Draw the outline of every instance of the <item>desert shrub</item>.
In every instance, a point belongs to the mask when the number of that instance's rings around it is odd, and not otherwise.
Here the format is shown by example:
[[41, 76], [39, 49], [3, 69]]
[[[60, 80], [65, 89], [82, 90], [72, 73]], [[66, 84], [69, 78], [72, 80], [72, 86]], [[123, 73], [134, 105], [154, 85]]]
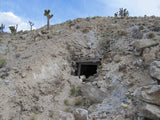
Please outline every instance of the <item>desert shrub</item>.
[[18, 24], [15, 26], [9, 26], [9, 28], [12, 34], [13, 32], [15, 34], [16, 33], [18, 28]]
[[85, 105], [83, 104], [85, 104], [85, 100], [81, 97], [79, 97], [75, 99], [75, 106]]
[[30, 120], [36, 120], [37, 117], [36, 114], [32, 114], [30, 117]]
[[88, 17], [87, 16], [86, 21], [90, 21], [91, 19], [92, 18]]
[[118, 33], [118, 35], [122, 36], [126, 36], [128, 33], [127, 32], [123, 30], [119, 30]]
[[102, 54], [106, 52], [110, 51], [110, 39], [108, 37], [104, 37], [106, 38], [100, 40], [99, 43], [99, 47], [101, 53], [102, 51]]
[[79, 96], [81, 93], [80, 87], [75, 87], [75, 85], [72, 85], [71, 89], [70, 90], [70, 95], [75, 96]]
[[80, 29], [80, 26], [78, 25], [77, 24], [76, 29]]
[[88, 33], [90, 31], [88, 30], [90, 29], [86, 28], [81, 31], [84, 33]]
[[133, 29], [132, 32], [132, 37], [135, 39], [142, 39], [143, 37], [143, 33], [138, 29]]
[[5, 27], [4, 23], [3, 25], [2, 23], [0, 27], [0, 32], [4, 32], [3, 31]]
[[152, 33], [148, 33], [147, 36], [147, 38], [151, 39], [155, 37], [155, 34], [151, 32]]
[[141, 24], [139, 27], [139, 30], [143, 30], [144, 28], [143, 24], [142, 26]]
[[0, 59], [0, 68], [4, 67], [7, 63], [6, 60], [7, 59]]
[[55, 115], [55, 111], [51, 110], [49, 112], [49, 117], [53, 118]]
[[64, 101], [64, 104], [68, 106], [69, 104], [69, 102], [66, 98]]
[[71, 108], [69, 107], [68, 107], [64, 109], [64, 112], [71, 112]]

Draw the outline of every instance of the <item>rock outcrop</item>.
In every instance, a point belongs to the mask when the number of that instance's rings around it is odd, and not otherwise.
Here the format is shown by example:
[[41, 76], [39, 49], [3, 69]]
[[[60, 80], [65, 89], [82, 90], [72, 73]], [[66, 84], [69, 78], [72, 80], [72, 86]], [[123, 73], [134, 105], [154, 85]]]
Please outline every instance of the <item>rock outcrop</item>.
[[150, 73], [151, 77], [152, 77], [160, 81], [160, 61], [155, 61], [151, 63], [150, 68]]

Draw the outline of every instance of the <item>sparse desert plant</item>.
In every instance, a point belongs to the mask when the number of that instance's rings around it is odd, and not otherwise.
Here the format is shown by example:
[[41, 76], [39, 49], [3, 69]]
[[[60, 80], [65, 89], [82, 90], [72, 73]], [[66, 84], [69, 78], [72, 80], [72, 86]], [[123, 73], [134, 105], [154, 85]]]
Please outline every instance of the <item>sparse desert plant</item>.
[[30, 21], [29, 22], [31, 29], [32, 31], [32, 26], [34, 26], [34, 23]]
[[69, 107], [68, 107], [64, 109], [64, 112], [71, 112], [71, 108]]
[[135, 29], [132, 30], [132, 38], [137, 39], [142, 39], [143, 38], [143, 34], [140, 30], [135, 28]]
[[130, 81], [128, 84], [129, 87], [130, 85], [130, 87], [134, 85], [136, 83], [134, 81]]
[[118, 13], [117, 11], [114, 15], [114, 17], [118, 17]]
[[154, 38], [155, 38], [155, 34], [152, 32], [151, 32], [147, 34], [147, 38], [151, 39]]
[[141, 24], [139, 27], [139, 30], [143, 30], [144, 28], [143, 24], [142, 26]]
[[0, 59], [0, 68], [4, 67], [7, 63], [6, 59]]
[[36, 120], [37, 117], [36, 114], [32, 114], [30, 117], [30, 120]]
[[69, 104], [69, 103], [68, 99], [65, 99], [64, 102], [64, 104], [68, 106]]
[[81, 93], [80, 87], [75, 87], [75, 85], [72, 85], [71, 89], [70, 90], [70, 95], [75, 96], [79, 96]]
[[118, 35], [122, 36], [126, 36], [128, 33], [124, 30], [119, 30], [118, 33]]
[[88, 30], [90, 29], [86, 28], [81, 31], [84, 33], [88, 33], [90, 31]]
[[50, 10], [44, 10], [44, 16], [48, 17], [47, 18], [47, 30], [49, 30], [49, 21], [53, 16], [53, 14], [50, 15]]
[[2, 23], [0, 27], [0, 32], [4, 32], [3, 31], [5, 27], [4, 23], [3, 25]]
[[85, 104], [85, 100], [81, 97], [79, 97], [75, 99], [75, 106], [85, 105], [83, 104]]
[[55, 115], [55, 111], [51, 110], [49, 112], [49, 117], [53, 118]]
[[99, 41], [99, 45], [100, 51], [103, 55], [105, 52], [109, 52], [111, 49], [111, 42], [110, 38], [106, 37], [104, 38], [100, 40]]

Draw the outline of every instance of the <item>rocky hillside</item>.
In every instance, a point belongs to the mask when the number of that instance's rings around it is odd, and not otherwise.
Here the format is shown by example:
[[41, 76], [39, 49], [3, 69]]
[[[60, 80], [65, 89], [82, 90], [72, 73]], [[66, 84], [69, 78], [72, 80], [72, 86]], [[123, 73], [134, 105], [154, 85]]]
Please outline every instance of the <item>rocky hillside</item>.
[[[101, 17], [88, 18], [85, 19], [81, 18], [71, 21], [67, 21], [64, 23], [51, 26], [48, 32], [45, 27], [37, 30], [29, 31], [21, 31], [15, 34], [4, 33], [0, 33], [0, 106], [0, 120], [159, 120], [160, 118], [160, 43], [160, 18], [156, 17], [129, 17], [125, 18]], [[76, 62], [80, 60], [97, 59], [101, 60], [101, 64], [97, 67], [97, 73], [87, 78], [83, 76], [80, 77], [76, 76], [77, 67]]]

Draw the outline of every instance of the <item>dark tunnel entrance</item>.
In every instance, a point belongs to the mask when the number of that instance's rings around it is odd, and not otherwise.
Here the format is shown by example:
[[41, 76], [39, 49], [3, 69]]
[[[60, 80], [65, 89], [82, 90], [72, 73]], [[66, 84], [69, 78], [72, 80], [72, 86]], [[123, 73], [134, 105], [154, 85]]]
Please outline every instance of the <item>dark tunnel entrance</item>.
[[97, 73], [97, 69], [100, 64], [100, 60], [81, 60], [83, 61], [79, 61], [75, 62], [77, 63], [76, 75], [80, 77], [81, 75], [85, 75], [86, 77], [87, 78], [91, 76], [92, 76]]
[[81, 65], [81, 68], [80, 75], [85, 75], [87, 79], [90, 75], [91, 76], [97, 73], [97, 65]]

